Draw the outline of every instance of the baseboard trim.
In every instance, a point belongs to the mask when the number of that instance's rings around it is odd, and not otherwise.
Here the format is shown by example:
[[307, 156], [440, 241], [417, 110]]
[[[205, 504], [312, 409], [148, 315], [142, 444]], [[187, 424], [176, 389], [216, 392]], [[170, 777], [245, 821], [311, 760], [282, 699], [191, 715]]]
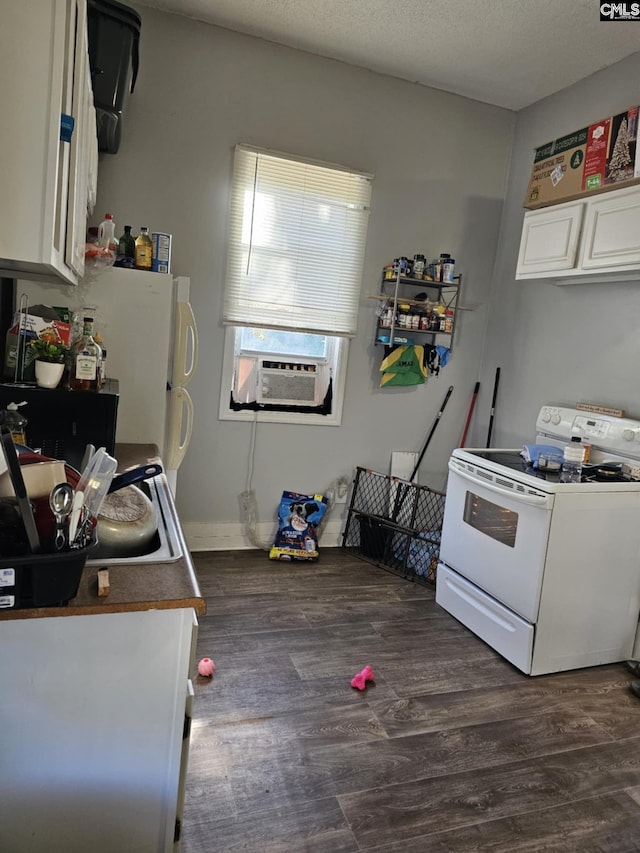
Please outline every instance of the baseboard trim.
[[[190, 551], [215, 551], [252, 549], [256, 547], [248, 537], [244, 525], [240, 523], [231, 523], [221, 524], [209, 523], [185, 522], [182, 526], [186, 542]], [[339, 547], [342, 543], [342, 521], [337, 520], [327, 522], [322, 530], [318, 544], [319, 550], [323, 547]], [[258, 524], [256, 530], [259, 542], [272, 544], [276, 531], [272, 522]]]

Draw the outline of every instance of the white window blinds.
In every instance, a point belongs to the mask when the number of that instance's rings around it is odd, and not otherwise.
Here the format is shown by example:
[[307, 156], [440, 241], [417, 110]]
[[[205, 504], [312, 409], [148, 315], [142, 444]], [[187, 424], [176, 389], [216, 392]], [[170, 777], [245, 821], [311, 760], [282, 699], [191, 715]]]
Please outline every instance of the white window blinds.
[[235, 150], [223, 323], [345, 336], [355, 336], [370, 201], [372, 176], [331, 165], [306, 161], [275, 152], [238, 145]]

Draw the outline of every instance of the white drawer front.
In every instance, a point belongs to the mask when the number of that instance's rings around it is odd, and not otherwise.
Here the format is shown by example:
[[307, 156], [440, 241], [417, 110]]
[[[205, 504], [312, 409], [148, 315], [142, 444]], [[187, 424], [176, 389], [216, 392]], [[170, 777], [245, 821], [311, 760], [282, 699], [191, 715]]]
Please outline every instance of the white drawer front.
[[506, 659], [523, 672], [530, 674], [532, 657], [534, 634], [533, 626], [440, 562], [437, 571], [436, 602]]

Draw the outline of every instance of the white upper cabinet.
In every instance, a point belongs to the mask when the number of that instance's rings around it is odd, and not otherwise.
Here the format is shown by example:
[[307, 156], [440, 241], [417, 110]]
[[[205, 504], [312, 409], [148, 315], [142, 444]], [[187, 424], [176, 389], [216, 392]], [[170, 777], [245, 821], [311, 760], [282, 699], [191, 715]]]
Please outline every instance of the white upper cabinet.
[[585, 239], [582, 244], [581, 267], [585, 270], [593, 269], [599, 271], [631, 265], [640, 269], [640, 187], [634, 187], [629, 189], [602, 195], [592, 200], [588, 208], [585, 223]]
[[518, 277], [538, 277], [543, 273], [551, 271], [570, 270], [575, 268], [584, 207], [583, 203], [558, 206], [528, 213], [525, 217], [518, 261]]
[[556, 283], [597, 282], [617, 280], [640, 280], [640, 185], [603, 193], [579, 202], [571, 202], [525, 213], [516, 275], [516, 279], [554, 279]]
[[[3, 176], [0, 204], [3, 212], [0, 234], [0, 274], [9, 277], [42, 278], [76, 284], [84, 271], [84, 248], [87, 216], [95, 199], [97, 172], [97, 135], [89, 66], [86, 15], [86, 0], [22, 0], [5, 5], [0, 33], [0, 76], [5, 82], [0, 91], [0, 102], [5, 119], [0, 125], [0, 148]], [[69, 137], [60, 132], [64, 116], [66, 125], [73, 124]]]

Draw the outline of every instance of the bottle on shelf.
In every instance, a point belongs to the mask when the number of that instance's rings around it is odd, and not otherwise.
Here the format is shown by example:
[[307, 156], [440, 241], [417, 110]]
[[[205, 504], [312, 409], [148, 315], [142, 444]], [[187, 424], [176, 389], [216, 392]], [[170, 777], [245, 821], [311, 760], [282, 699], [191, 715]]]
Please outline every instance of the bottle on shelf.
[[448, 333], [453, 333], [454, 311], [450, 308], [445, 309], [445, 322], [444, 331]]
[[442, 283], [454, 283], [455, 263], [455, 259], [448, 255], [440, 255], [443, 260], [442, 265]]
[[581, 481], [582, 469], [584, 458], [584, 449], [580, 436], [573, 436], [570, 442], [564, 448], [562, 465], [560, 477], [561, 482], [568, 483], [578, 483]]
[[135, 265], [135, 240], [131, 234], [131, 225], [124, 225], [124, 233], [119, 237], [116, 261], [116, 266], [131, 268]]
[[148, 232], [148, 228], [143, 226], [140, 230], [140, 233], [135, 241], [135, 268], [139, 270], [152, 271], [152, 241]]
[[68, 378], [68, 386], [70, 390], [91, 391], [99, 391], [101, 386], [100, 381], [100, 367], [102, 359], [102, 349], [93, 336], [93, 325], [94, 321], [92, 317], [84, 317], [82, 337], [72, 345]]
[[422, 279], [424, 274], [425, 268], [425, 256], [422, 254], [415, 254], [413, 262], [413, 277], [417, 279]]
[[98, 231], [98, 245], [102, 248], [113, 253], [115, 259], [118, 247], [118, 241], [115, 235], [115, 225], [112, 213], [106, 213], [105, 218], [100, 224]]
[[27, 418], [19, 412], [19, 407], [28, 404], [24, 401], [20, 403], [11, 402], [7, 405], [6, 409], [0, 413], [0, 423], [7, 426], [10, 430], [14, 442], [23, 445], [27, 445], [26, 432]]

